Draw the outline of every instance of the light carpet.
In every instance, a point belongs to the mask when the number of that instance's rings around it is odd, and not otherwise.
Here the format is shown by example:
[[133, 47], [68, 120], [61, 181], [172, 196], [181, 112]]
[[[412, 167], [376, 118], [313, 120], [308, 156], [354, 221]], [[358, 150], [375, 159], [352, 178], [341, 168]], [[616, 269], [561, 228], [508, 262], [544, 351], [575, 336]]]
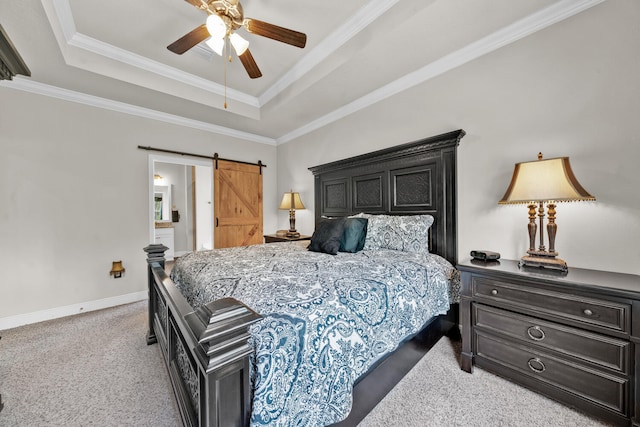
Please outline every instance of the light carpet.
[[[147, 328], [147, 302], [141, 302], [21, 327], [0, 332], [0, 390], [5, 406], [0, 415], [0, 426], [15, 427], [30, 426], [180, 426], [180, 418], [158, 345], [147, 346], [145, 339]], [[603, 426], [608, 425], [479, 369], [471, 375], [459, 369], [459, 342], [443, 338], [433, 348], [361, 423], [359, 427], [404, 426], [541, 426]]]

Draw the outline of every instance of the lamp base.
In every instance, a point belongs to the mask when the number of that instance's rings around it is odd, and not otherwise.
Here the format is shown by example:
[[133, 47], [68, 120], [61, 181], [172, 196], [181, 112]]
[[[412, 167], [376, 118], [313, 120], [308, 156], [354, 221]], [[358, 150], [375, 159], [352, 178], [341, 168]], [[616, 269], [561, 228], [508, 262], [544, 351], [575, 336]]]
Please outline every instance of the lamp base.
[[563, 260], [554, 256], [531, 255], [527, 255], [522, 257], [519, 263], [520, 267], [524, 266], [531, 267], [544, 268], [562, 271], [567, 273], [568, 269], [567, 263]]
[[286, 236], [287, 237], [293, 237], [295, 238], [300, 237], [300, 233], [296, 231], [287, 231]]

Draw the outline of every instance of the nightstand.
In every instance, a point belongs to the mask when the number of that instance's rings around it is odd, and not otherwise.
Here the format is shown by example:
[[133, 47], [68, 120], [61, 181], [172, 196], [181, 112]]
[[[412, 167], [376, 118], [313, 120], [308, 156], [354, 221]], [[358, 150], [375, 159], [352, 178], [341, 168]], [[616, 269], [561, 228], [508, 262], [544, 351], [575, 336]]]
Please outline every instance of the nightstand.
[[301, 235], [297, 237], [288, 237], [285, 235], [281, 235], [272, 234], [268, 235], [264, 235], [265, 244], [266, 243], [282, 242], [299, 241], [310, 240], [312, 236], [305, 235]]
[[525, 267], [520, 268], [517, 261], [478, 262], [471, 260], [456, 266], [461, 273], [460, 321], [462, 325], [462, 369], [471, 373], [474, 365], [513, 381], [542, 394], [618, 425], [640, 426], [640, 276], [635, 275], [574, 268], [569, 268], [568, 273]]

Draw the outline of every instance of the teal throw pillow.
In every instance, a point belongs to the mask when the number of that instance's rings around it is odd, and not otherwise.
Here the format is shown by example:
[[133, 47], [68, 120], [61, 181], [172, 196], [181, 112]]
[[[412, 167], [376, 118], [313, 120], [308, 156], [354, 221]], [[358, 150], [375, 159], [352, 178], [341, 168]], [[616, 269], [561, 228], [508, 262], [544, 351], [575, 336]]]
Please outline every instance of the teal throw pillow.
[[344, 228], [340, 244], [340, 248], [339, 251], [353, 253], [358, 252], [364, 248], [367, 229], [367, 224], [368, 220], [365, 218], [346, 218]]

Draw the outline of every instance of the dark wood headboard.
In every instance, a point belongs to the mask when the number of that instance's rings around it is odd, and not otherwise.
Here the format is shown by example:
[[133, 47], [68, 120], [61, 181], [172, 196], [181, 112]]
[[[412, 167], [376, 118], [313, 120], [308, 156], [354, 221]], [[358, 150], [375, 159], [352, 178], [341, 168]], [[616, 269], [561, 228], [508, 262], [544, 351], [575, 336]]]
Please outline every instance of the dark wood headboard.
[[455, 265], [457, 260], [456, 150], [460, 140], [465, 134], [465, 130], [458, 130], [417, 141], [309, 168], [314, 175], [315, 199], [315, 224], [324, 216], [339, 217], [360, 213], [402, 215], [431, 214], [435, 220], [431, 228], [430, 251], [442, 256]]

